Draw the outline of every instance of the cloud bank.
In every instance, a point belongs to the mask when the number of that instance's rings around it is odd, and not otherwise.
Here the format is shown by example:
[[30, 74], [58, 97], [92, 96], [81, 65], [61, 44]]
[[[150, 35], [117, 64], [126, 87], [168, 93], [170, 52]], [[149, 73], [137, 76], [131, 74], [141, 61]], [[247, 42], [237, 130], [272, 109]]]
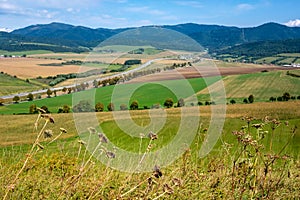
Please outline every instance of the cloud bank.
[[285, 23], [286, 26], [293, 27], [300, 27], [300, 19], [297, 19], [293, 20], [288, 21], [290, 22]]

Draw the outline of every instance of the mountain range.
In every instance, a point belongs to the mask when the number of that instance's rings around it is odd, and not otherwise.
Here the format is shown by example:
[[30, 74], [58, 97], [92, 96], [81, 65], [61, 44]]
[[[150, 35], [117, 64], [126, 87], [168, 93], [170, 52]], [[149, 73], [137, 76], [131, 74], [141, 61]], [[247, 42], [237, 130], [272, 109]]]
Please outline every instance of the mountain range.
[[[43, 24], [33, 25], [23, 28], [15, 30], [9, 33], [4, 32], [0, 32], [0, 49], [9, 51], [42, 49], [56, 51], [73, 51], [78, 52], [90, 50], [101, 42], [119, 33], [129, 30], [133, 30], [134, 28], [111, 29], [103, 28], [95, 28], [95, 29], [82, 26], [76, 26], [54, 22], [49, 24]], [[249, 43], [257, 43], [269, 41], [279, 41], [282, 43], [286, 40], [291, 41], [295, 39], [300, 39], [300, 27], [289, 27], [271, 22], [255, 27], [244, 28], [216, 25], [206, 25], [190, 23], [174, 25], [148, 26], [146, 27], [159, 28], [163, 28], [177, 31], [188, 36], [196, 41], [211, 52], [218, 52], [242, 45], [249, 45]], [[156, 34], [151, 32], [147, 34]], [[156, 29], [148, 29], [152, 31]]]

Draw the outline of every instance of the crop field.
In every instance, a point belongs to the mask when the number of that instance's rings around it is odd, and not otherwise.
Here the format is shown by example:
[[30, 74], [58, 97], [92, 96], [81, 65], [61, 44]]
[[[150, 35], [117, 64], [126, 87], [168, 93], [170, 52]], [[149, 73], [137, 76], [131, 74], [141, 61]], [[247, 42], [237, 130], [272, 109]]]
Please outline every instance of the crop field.
[[[87, 94], [91, 94], [95, 93], [95, 99], [96, 103], [101, 102], [107, 105], [110, 103], [112, 94], [116, 86], [119, 92], [118, 96], [121, 97], [115, 100], [119, 102], [122, 101], [122, 95], [126, 94], [134, 88], [138, 88], [133, 94], [131, 101], [135, 100], [139, 101], [140, 107], [146, 106], [150, 107], [154, 104], [158, 103], [162, 105], [166, 98], [173, 98], [174, 102], [178, 101], [176, 97], [167, 87], [176, 87], [176, 91], [181, 92], [176, 95], [180, 98], [187, 98], [189, 94], [185, 92], [184, 86], [188, 84], [196, 91], [202, 90], [208, 85], [218, 80], [218, 78], [212, 77], [205, 80], [201, 78], [195, 79], [191, 79], [186, 82], [186, 80], [173, 80], [160, 82], [150, 83], [123, 84], [115, 86], [108, 86], [90, 90], [78, 93], [79, 96], [84, 96]], [[4, 114], [23, 113], [28, 113], [30, 105], [35, 104], [38, 106], [47, 106], [51, 112], [57, 112], [58, 109], [64, 105], [72, 106], [72, 94], [68, 94], [60, 96], [53, 98], [48, 98], [34, 101], [30, 102], [24, 102], [16, 104], [12, 104], [7, 106], [0, 107], [0, 113]], [[124, 99], [122, 103], [127, 104], [128, 99]], [[115, 105], [117, 110], [120, 105]], [[74, 101], [74, 106], [76, 103]]]
[[[276, 97], [280, 96], [285, 92], [289, 92], [293, 96], [299, 96], [300, 92], [300, 79], [295, 77], [291, 77], [286, 75], [286, 71], [276, 71], [274, 72], [268, 72], [251, 74], [239, 75], [233, 75], [224, 77], [223, 82], [224, 80], [224, 86], [226, 91], [226, 95], [228, 99], [238, 99], [240, 103], [251, 94], [255, 96], [255, 101], [265, 101], [272, 97]], [[208, 96], [208, 90], [206, 89], [198, 93], [200, 94], [200, 99]]]
[[87, 71], [94, 68], [85, 67], [83, 70], [80, 66], [75, 65], [57, 66], [41, 66], [41, 64], [44, 65], [51, 63], [61, 63], [61, 61], [57, 60], [35, 59], [37, 58], [4, 58], [0, 60], [0, 70], [13, 76], [16, 76], [23, 79], [30, 78], [35, 78], [39, 76], [45, 77], [54, 75], [61, 74], [75, 73], [79, 71]]
[[32, 84], [20, 79], [9, 76], [5, 74], [0, 74], [0, 96], [9, 95], [7, 94], [22, 92], [27, 91], [31, 91], [40, 89], [40, 87]]

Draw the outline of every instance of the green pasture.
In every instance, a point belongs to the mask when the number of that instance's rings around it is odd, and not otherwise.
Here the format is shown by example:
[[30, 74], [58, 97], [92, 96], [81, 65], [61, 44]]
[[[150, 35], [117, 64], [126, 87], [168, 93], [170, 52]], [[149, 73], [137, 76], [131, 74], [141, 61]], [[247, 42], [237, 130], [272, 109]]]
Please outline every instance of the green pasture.
[[24, 54], [28, 56], [28, 55], [43, 54], [53, 53], [52, 51], [44, 50], [39, 50], [23, 51], [18, 51], [14, 52], [8, 51], [0, 50], [0, 54], [7, 55], [11, 55], [20, 56], [24, 55]]

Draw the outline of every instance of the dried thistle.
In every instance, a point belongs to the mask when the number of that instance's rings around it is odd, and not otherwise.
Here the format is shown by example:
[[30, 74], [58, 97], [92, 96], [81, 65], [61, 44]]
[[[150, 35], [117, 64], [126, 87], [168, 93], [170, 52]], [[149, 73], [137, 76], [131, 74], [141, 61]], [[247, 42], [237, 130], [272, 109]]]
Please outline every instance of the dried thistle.
[[159, 166], [155, 165], [154, 168], [153, 175], [157, 178], [163, 177], [162, 176], [163, 174], [162, 173]]
[[163, 189], [165, 193], [170, 194], [174, 193], [174, 191], [167, 183], [163, 185]]
[[91, 127], [89, 127], [88, 130], [90, 133], [91, 134], [96, 134], [97, 132], [97, 130], [95, 128]]
[[158, 139], [158, 138], [157, 134], [156, 134], [151, 131], [148, 135], [148, 137], [152, 140]]
[[47, 119], [50, 123], [54, 123], [55, 122], [53, 117], [51, 115], [47, 114], [41, 114], [41, 117], [45, 119], [46, 121]]
[[46, 114], [46, 111], [44, 109], [38, 108], [36, 109], [42, 114]]
[[53, 131], [49, 129], [47, 130], [45, 130], [44, 133], [44, 138], [51, 138], [53, 135]]
[[106, 136], [102, 133], [98, 133], [98, 135], [100, 142], [104, 143], [108, 143], [108, 140]]
[[63, 128], [60, 128], [61, 133], [67, 133], [67, 130]]
[[81, 145], [85, 145], [86, 143], [86, 142], [82, 140], [78, 140], [78, 143]]
[[39, 148], [39, 149], [43, 150], [44, 149], [44, 145], [43, 147], [40, 143], [37, 143], [37, 145]]
[[116, 156], [113, 152], [109, 151], [107, 151], [106, 154], [107, 157], [110, 158], [115, 158]]

